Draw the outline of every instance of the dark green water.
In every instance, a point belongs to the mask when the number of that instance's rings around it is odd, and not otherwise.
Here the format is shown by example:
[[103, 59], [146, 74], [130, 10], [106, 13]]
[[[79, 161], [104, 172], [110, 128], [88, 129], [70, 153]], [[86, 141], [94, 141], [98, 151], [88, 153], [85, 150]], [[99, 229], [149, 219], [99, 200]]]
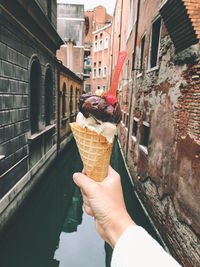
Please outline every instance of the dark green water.
[[[82, 200], [80, 192], [73, 182], [72, 177], [73, 172], [82, 171], [82, 164], [75, 144], [72, 142], [58, 158], [51, 168], [41, 177], [40, 181], [28, 197], [23, 205], [1, 235], [0, 240], [0, 267], [50, 267], [54, 266], [65, 267], [98, 267], [109, 266], [112, 253], [112, 249], [106, 244], [104, 249], [104, 243], [95, 231], [93, 218], [82, 212]], [[113, 167], [119, 172], [122, 178], [122, 183], [125, 196], [125, 200], [129, 213], [136, 223], [143, 226], [156, 238], [156, 234], [150, 226], [149, 222], [135, 196], [127, 174], [118, 148], [117, 141], [114, 146], [111, 162]]]

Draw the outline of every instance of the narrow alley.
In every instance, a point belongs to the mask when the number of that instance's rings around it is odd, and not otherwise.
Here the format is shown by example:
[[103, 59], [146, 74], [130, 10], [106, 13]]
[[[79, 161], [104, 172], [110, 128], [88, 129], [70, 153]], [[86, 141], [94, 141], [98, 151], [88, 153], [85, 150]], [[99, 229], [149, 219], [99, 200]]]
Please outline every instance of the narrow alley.
[[[122, 117], [117, 127], [111, 158], [111, 165], [120, 175], [126, 207], [131, 217], [137, 224], [142, 226], [184, 267], [200, 267], [200, 95], [200, 0], [113, 0], [100, 3], [74, 0], [0, 0], [0, 267], [32, 267], [65, 266], [110, 267], [112, 248], [96, 234], [93, 218], [88, 218], [82, 206], [83, 200], [80, 191], [73, 181], [73, 173], [82, 170], [83, 166], [69, 123], [75, 122], [79, 111], [79, 100], [83, 93], [103, 92], [104, 97], [111, 87], [120, 52], [126, 53], [126, 58], [116, 85], [116, 101], [120, 106]], [[74, 251], [81, 255], [75, 259]], [[88, 239], [84, 245], [82, 239]], [[88, 248], [88, 256], [84, 255]]]

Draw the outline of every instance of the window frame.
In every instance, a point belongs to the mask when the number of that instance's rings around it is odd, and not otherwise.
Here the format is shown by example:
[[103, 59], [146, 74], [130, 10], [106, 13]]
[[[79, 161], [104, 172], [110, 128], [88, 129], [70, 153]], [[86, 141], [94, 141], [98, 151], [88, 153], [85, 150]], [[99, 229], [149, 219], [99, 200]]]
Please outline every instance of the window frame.
[[108, 49], [108, 42], [109, 38], [107, 37], [105, 37], [105, 40], [104, 49]]
[[[162, 26], [162, 19], [160, 15], [158, 15], [152, 22], [151, 26], [151, 30], [150, 43], [149, 48], [148, 65], [148, 71], [152, 71], [158, 69], [158, 63], [160, 47], [161, 32]], [[160, 20], [159, 38], [158, 40], [157, 53], [156, 63], [155, 66], [151, 66], [152, 50], [153, 52], [152, 46], [153, 48], [153, 26], [155, 22], [156, 24], [156, 20], [157, 21]]]
[[[142, 73], [144, 61], [145, 44], [146, 42], [146, 34], [144, 33], [141, 38], [140, 47], [140, 56], [139, 73]], [[144, 39], [144, 43], [143, 41]]]
[[98, 41], [95, 41], [94, 44], [94, 52], [97, 52], [98, 50]]
[[93, 79], [96, 79], [97, 77], [96, 72], [96, 68], [93, 68]]
[[104, 66], [103, 69], [103, 78], [106, 78], [107, 74], [107, 66]]
[[100, 39], [99, 42], [99, 51], [102, 51], [103, 49], [103, 39]]
[[[144, 121], [142, 123], [142, 132], [140, 138], [140, 142], [139, 146], [143, 152], [147, 155], [148, 155], [148, 147], [149, 143], [150, 131], [150, 126], [148, 122]], [[145, 135], [146, 135], [145, 132], [145, 126], [148, 130], [148, 135], [147, 142], [146, 144]]]

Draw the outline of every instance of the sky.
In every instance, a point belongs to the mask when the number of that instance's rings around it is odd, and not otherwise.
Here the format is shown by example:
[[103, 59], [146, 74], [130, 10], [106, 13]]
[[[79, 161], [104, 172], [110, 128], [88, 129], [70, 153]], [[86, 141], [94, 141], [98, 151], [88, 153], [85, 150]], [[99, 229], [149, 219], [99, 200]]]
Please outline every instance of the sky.
[[74, 4], [84, 4], [85, 6], [85, 11], [90, 10], [99, 5], [101, 5], [105, 7], [107, 11], [108, 14], [113, 15], [113, 13], [115, 6], [116, 0], [57, 0], [57, 2], [64, 2]]

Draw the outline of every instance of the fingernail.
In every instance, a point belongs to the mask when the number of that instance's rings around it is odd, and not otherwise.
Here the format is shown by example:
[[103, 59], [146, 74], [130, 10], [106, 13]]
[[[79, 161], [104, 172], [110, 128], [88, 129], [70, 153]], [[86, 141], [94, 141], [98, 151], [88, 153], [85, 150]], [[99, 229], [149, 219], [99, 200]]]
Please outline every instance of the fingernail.
[[74, 173], [73, 175], [73, 179], [76, 179], [78, 177], [78, 173]]

